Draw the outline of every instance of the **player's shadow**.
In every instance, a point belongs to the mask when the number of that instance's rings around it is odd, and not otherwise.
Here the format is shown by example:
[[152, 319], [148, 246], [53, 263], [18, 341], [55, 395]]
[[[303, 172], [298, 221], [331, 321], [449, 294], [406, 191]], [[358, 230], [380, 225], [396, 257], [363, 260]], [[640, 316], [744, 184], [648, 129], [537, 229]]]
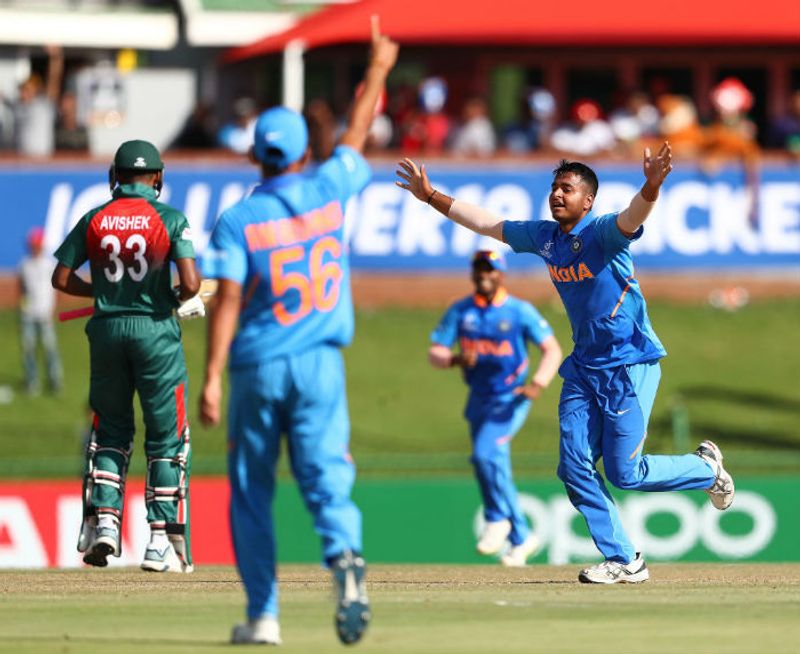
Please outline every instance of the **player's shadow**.
[[158, 652], [163, 647], [188, 647], [194, 649], [207, 649], [231, 646], [230, 641], [206, 641], [175, 638], [143, 638], [139, 637], [129, 638], [119, 636], [111, 637], [73, 636], [66, 634], [61, 636], [38, 636], [34, 635], [18, 636], [3, 636], [3, 643], [8, 644], [15, 642], [22, 644], [34, 643], [45, 644], [60, 644], [64, 647], [86, 645], [113, 645], [112, 651], [122, 645], [127, 645], [149, 647], [151, 651]]
[[[800, 450], [800, 444], [794, 431], [764, 428], [760, 426], [754, 429], [752, 424], [737, 424], [729, 422], [704, 421], [699, 411], [693, 410], [690, 415], [692, 432], [702, 434], [704, 438], [716, 439], [761, 448], [765, 447], [782, 450]], [[707, 401], [717, 402], [729, 405], [744, 406], [767, 413], [782, 412], [797, 415], [800, 419], [800, 399], [792, 398], [756, 391], [705, 385], [684, 386], [679, 390], [684, 398], [691, 398], [692, 404]]]
[[755, 391], [703, 385], [681, 387], [680, 391], [686, 397], [692, 397], [750, 406], [758, 408], [781, 411], [796, 412], [800, 415], [800, 398], [791, 398]]

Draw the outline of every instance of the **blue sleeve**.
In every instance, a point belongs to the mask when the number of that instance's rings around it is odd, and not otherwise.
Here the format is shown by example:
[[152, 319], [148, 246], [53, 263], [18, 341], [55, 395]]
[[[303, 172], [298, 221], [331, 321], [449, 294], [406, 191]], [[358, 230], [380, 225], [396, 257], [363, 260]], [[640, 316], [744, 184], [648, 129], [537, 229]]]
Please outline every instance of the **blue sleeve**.
[[527, 340], [539, 345], [549, 337], [553, 335], [553, 331], [550, 325], [532, 305], [525, 303], [521, 306], [520, 317], [523, 332]]
[[370, 180], [372, 172], [370, 166], [361, 154], [348, 146], [340, 145], [335, 148], [331, 157], [318, 167], [316, 175], [332, 188], [334, 196], [344, 205], [350, 197], [360, 192]]
[[202, 273], [205, 278], [220, 279], [227, 279], [243, 285], [247, 275], [248, 260], [244, 234], [228, 212], [224, 212], [220, 217], [212, 233], [207, 247], [202, 257]]
[[632, 242], [640, 238], [645, 228], [641, 226], [636, 231], [631, 238], [626, 237], [620, 230], [617, 223], [618, 212], [601, 216], [595, 219], [594, 223], [599, 242], [603, 245], [603, 250], [607, 253], [615, 253], [628, 248]]
[[453, 304], [447, 311], [431, 334], [430, 339], [431, 343], [451, 347], [456, 342], [457, 336], [458, 324], [460, 313], [458, 304]]
[[535, 220], [529, 221], [505, 221], [503, 225], [503, 239], [516, 253], [527, 252], [539, 254], [539, 248], [537, 244], [539, 233], [544, 225], [545, 221]]

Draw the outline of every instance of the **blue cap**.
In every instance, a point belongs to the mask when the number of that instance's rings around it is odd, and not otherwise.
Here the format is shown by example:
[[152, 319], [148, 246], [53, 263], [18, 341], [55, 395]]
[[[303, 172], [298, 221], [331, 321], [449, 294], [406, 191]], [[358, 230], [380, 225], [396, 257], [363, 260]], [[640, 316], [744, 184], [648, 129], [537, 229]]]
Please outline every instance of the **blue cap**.
[[477, 250], [473, 256], [472, 261], [472, 265], [480, 261], [485, 261], [491, 265], [495, 269], [504, 273], [507, 269], [507, 264], [503, 255], [499, 252], [492, 250]]
[[298, 113], [286, 107], [274, 107], [262, 113], [256, 121], [254, 139], [254, 155], [260, 162], [280, 168], [284, 168], [300, 159], [306, 151], [308, 144], [308, 131], [304, 118]]

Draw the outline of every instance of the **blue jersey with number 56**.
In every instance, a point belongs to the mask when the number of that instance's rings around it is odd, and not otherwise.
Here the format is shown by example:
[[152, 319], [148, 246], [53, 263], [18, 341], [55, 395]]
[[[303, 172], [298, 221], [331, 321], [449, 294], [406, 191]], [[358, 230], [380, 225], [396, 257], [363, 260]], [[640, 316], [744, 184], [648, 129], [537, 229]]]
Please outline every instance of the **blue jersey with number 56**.
[[312, 172], [287, 174], [265, 180], [248, 196], [221, 214], [203, 258], [203, 273], [206, 278], [226, 279], [242, 284], [242, 307], [238, 331], [231, 348], [230, 367], [252, 365], [273, 357], [301, 352], [323, 344], [345, 346], [352, 340], [354, 324], [347, 252], [344, 240], [344, 207], [347, 200], [365, 187], [371, 176], [370, 166], [356, 150], [340, 144], [329, 159]]

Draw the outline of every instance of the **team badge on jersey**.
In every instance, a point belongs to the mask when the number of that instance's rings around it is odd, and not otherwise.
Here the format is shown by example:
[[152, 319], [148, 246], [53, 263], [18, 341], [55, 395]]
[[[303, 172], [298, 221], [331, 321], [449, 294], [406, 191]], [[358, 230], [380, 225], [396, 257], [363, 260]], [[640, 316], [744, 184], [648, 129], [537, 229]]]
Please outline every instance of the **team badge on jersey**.
[[573, 253], [577, 253], [581, 251], [583, 245], [582, 241], [580, 237], [576, 237], [571, 241], [570, 248]]
[[473, 312], [469, 312], [465, 313], [462, 319], [462, 328], [466, 331], [473, 331], [477, 329], [478, 319], [477, 315]]
[[511, 324], [508, 320], [503, 320], [498, 323], [498, 328], [500, 332], [508, 332], [511, 328]]

